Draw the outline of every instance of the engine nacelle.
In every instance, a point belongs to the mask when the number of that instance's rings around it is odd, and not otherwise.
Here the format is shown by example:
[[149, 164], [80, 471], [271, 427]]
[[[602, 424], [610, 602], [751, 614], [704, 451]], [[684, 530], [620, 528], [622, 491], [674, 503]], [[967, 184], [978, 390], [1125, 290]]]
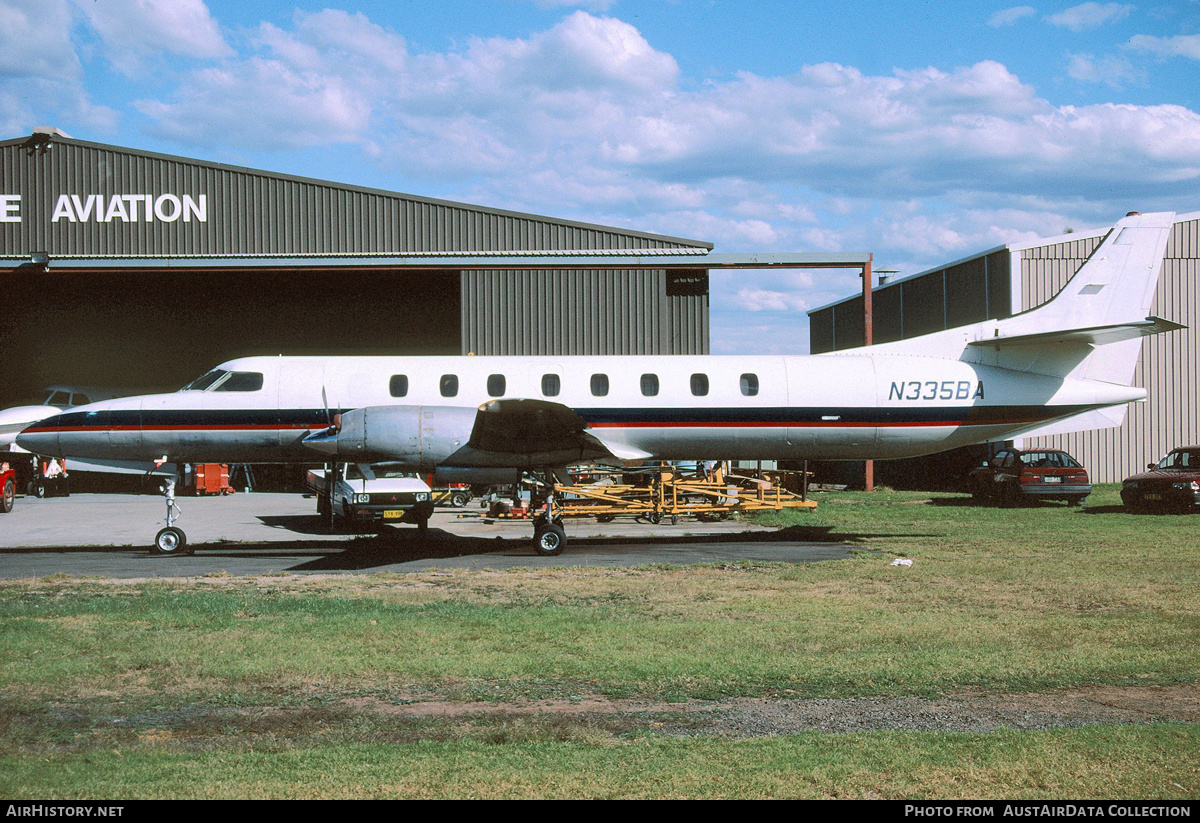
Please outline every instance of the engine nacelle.
[[420, 468], [432, 468], [468, 443], [478, 410], [471, 408], [436, 406], [375, 406], [351, 410], [340, 415], [340, 422], [329, 429], [306, 436], [302, 442], [333, 459], [346, 462], [371, 462], [398, 461]]

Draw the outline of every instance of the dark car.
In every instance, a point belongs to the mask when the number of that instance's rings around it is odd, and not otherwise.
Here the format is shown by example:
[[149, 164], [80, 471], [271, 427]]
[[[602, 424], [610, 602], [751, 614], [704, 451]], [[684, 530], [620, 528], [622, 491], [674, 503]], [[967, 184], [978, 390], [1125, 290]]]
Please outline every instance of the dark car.
[[977, 500], [997, 500], [1003, 505], [1011, 506], [1030, 499], [1064, 500], [1073, 507], [1079, 505], [1093, 490], [1085, 468], [1064, 450], [1040, 449], [1025, 451], [1008, 449], [1001, 451], [969, 474], [970, 491]]
[[1121, 496], [1124, 507], [1131, 511], [1143, 511], [1153, 509], [1192, 510], [1200, 504], [1200, 446], [1190, 446], [1174, 449], [1157, 464], [1150, 464], [1146, 472], [1133, 475], [1123, 481]]

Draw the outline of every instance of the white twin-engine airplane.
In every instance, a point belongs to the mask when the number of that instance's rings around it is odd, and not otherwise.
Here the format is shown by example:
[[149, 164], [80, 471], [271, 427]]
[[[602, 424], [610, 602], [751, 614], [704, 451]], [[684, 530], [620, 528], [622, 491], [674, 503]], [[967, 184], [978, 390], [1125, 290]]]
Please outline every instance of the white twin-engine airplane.
[[[1148, 315], [1174, 214], [1131, 214], [1119, 222], [1079, 272], [1053, 300], [1029, 312], [892, 343], [813, 356], [315, 357], [247, 357], [226, 362], [176, 393], [122, 398], [83, 406], [34, 424], [19, 435], [18, 444], [36, 454], [117, 460], [232, 463], [401, 462], [419, 471], [503, 469], [546, 471], [585, 461], [732, 459], [882, 459], [911, 457], [1040, 430], [1068, 431], [1118, 425], [1130, 401], [1145, 399], [1145, 390], [1131, 386], [1142, 337], [1182, 327]], [[534, 526], [536, 551], [553, 556], [565, 547], [566, 536], [549, 504]], [[187, 539], [172, 523], [169, 483], [167, 527], [156, 538], [157, 552], [182, 551]]]

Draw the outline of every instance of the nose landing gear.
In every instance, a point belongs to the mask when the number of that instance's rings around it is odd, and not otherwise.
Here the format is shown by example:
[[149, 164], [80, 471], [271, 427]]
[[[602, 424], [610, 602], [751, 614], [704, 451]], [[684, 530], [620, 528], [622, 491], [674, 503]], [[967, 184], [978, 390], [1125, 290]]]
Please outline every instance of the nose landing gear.
[[167, 478], [164, 484], [164, 491], [166, 507], [166, 526], [157, 533], [150, 553], [158, 555], [191, 555], [195, 550], [188, 548], [186, 535], [182, 529], [174, 525], [181, 513], [180, 509], [175, 503], [175, 487], [178, 475]]

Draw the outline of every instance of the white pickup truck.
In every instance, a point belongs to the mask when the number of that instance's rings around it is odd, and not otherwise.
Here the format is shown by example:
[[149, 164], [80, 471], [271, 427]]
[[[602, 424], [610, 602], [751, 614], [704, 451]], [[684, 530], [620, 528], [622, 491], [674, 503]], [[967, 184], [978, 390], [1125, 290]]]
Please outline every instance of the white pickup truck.
[[415, 474], [389, 464], [360, 465], [356, 464], [339, 464], [331, 490], [326, 480], [327, 470], [310, 470], [307, 474], [307, 484], [317, 495], [317, 512], [348, 524], [380, 523], [385, 524], [409, 523], [417, 525], [420, 531], [424, 532], [434, 508], [430, 487]]

